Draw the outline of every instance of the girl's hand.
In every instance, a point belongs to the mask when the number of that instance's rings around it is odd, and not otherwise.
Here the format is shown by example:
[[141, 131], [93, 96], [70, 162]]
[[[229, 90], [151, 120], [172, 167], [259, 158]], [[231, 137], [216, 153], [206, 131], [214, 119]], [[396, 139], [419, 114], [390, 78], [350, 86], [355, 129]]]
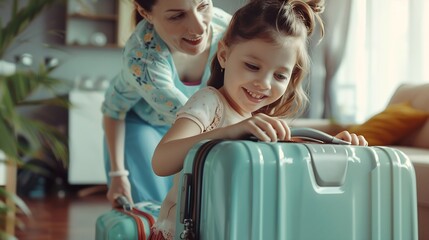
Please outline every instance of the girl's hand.
[[345, 141], [349, 142], [353, 145], [366, 146], [368, 146], [368, 143], [364, 137], [365, 136], [359, 135], [359, 136], [353, 133], [347, 132], [349, 131], [343, 131], [341, 132], [335, 136], [335, 137]]
[[169, 176], [178, 173], [183, 167], [184, 160], [190, 149], [197, 143], [203, 140], [214, 139], [243, 139], [252, 134], [261, 141], [269, 141], [273, 142], [281, 140], [289, 140], [291, 136], [290, 130], [285, 120], [268, 116], [264, 114], [257, 114], [240, 122], [201, 133], [201, 129], [195, 121], [187, 118], [178, 118], [160, 142], [155, 150], [152, 160], [152, 166], [156, 174], [160, 176]]
[[271, 117], [265, 114], [259, 113], [251, 117], [236, 124], [226, 127], [228, 134], [231, 139], [239, 139], [244, 137], [248, 135], [253, 135], [261, 141], [272, 142], [283, 140], [290, 140], [291, 136], [290, 130], [285, 120], [274, 117]]
[[116, 207], [120, 205], [116, 202], [116, 198], [122, 195], [126, 197], [131, 204], [133, 204], [131, 193], [130, 183], [127, 177], [128, 176], [119, 176], [115, 177], [111, 177], [111, 182], [107, 193], [107, 197], [112, 206], [112, 207]]

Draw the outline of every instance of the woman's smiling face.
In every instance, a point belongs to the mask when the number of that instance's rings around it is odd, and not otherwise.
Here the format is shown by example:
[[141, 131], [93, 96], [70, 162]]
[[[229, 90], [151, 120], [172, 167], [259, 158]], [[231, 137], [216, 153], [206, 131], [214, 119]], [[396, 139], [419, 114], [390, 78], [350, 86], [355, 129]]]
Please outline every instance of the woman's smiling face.
[[223, 42], [219, 43], [218, 58], [219, 62], [224, 69], [224, 84], [221, 90], [230, 104], [236, 111], [242, 115], [247, 115], [278, 100], [285, 92], [290, 81], [291, 75], [297, 60], [298, 46], [299, 41], [295, 38], [289, 37], [282, 37], [284, 41], [280, 44], [266, 42], [260, 39], [246, 40], [234, 45], [230, 47], [225, 46]]
[[[212, 1], [204, 0], [158, 0], [150, 13], [145, 13], [145, 18], [154, 25], [155, 30], [166, 43], [172, 52], [179, 51], [187, 54], [194, 55], [201, 53], [209, 46], [210, 36], [210, 25], [212, 17], [212, 12], [213, 8]], [[139, 12], [143, 11], [141, 8]]]

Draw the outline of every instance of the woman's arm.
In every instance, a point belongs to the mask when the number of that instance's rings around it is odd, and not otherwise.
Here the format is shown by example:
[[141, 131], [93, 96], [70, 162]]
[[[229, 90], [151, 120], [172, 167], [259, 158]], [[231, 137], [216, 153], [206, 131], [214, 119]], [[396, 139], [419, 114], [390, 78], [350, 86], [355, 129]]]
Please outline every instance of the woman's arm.
[[116, 171], [125, 170], [124, 163], [124, 147], [125, 129], [125, 125], [124, 120], [120, 120], [112, 118], [104, 114], [103, 119], [104, 130], [109, 151], [111, 171]]
[[193, 145], [201, 141], [211, 139], [242, 139], [249, 135], [253, 135], [262, 141], [269, 141], [286, 140], [290, 139], [290, 131], [285, 121], [281, 119], [270, 117], [264, 114], [258, 114], [238, 123], [229, 126], [217, 128], [211, 131], [201, 133], [200, 127], [193, 121], [187, 118], [179, 118], [170, 129], [160, 142], [155, 151], [152, 161], [152, 165], [155, 173], [162, 176], [166, 176], [174, 174], [178, 172], [182, 169], [184, 160], [186, 155]]
[[[116, 172], [125, 171], [124, 158], [125, 128], [125, 124], [124, 120], [118, 120], [110, 117], [104, 114], [103, 119], [104, 130], [109, 153], [110, 161], [110, 172]], [[108, 200], [112, 203], [112, 206], [116, 205], [115, 199], [121, 195], [125, 195], [128, 199], [128, 200], [132, 202], [132, 197], [131, 195], [130, 184], [126, 174], [121, 176], [116, 176], [110, 177], [111, 183], [107, 195]]]

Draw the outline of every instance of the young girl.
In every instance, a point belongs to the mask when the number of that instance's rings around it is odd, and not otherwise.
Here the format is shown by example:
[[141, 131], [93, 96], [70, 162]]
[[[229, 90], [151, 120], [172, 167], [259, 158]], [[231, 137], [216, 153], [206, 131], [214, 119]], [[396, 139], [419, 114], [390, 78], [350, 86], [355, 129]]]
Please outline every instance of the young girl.
[[[253, 0], [235, 13], [223, 38], [219, 43], [217, 54], [212, 63], [212, 74], [208, 83], [210, 87], [198, 91], [178, 112], [176, 120], [172, 127], [162, 139], [155, 151], [152, 163], [155, 174], [166, 176], [176, 174], [173, 186], [163, 203], [158, 220], [151, 232], [150, 239], [172, 239], [175, 233], [176, 205], [178, 186], [178, 173], [182, 168], [185, 156], [192, 146], [200, 141], [208, 139], [240, 139], [252, 134], [260, 140], [273, 142], [290, 139], [290, 130], [283, 118], [293, 116], [300, 112], [304, 107], [306, 99], [301, 83], [309, 67], [309, 59], [306, 48], [307, 38], [312, 32], [317, 20], [321, 23], [318, 13], [324, 8], [318, 1], [291, 0], [287, 1]], [[335, 136], [356, 145], [367, 145], [366, 139], [347, 132], [343, 132]]]

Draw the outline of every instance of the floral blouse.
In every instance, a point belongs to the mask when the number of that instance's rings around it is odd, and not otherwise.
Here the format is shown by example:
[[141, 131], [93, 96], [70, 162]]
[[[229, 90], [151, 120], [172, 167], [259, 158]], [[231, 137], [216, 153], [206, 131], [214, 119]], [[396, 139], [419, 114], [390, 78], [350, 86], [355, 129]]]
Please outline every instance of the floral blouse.
[[[116, 119], [124, 119], [128, 111], [132, 110], [140, 117], [144, 120], [154, 125], [170, 125], [175, 119], [177, 110], [185, 104], [189, 97], [199, 89], [206, 86], [206, 83], [210, 75], [210, 64], [207, 64], [200, 85], [193, 86], [187, 85], [181, 82], [175, 67], [172, 56], [166, 44], [155, 31], [152, 25], [143, 19], [136, 27], [136, 29], [128, 41], [123, 51], [123, 64], [122, 69], [118, 75], [111, 81], [110, 85], [105, 94], [105, 99], [102, 106], [102, 113]], [[232, 16], [220, 9], [214, 7], [211, 27], [212, 34], [209, 58], [209, 63], [217, 50], [217, 44], [226, 28]]]

